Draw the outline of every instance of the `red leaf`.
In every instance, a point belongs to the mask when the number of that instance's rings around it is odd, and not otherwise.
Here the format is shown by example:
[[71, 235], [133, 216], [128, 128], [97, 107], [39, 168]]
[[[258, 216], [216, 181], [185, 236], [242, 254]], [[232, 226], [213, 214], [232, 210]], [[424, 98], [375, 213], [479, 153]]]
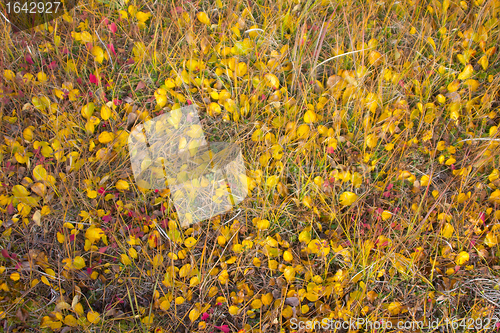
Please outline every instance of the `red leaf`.
[[90, 74], [89, 78], [90, 82], [97, 85], [98, 84], [98, 80], [97, 76], [93, 75], [95, 74]]
[[109, 25], [108, 26], [108, 27], [113, 34], [116, 33], [117, 29], [117, 27], [115, 23], [114, 22]]
[[137, 86], [136, 88], [136, 92], [138, 90], [140, 90], [146, 87], [145, 83], [141, 81], [140, 81]]
[[107, 46], [110, 51], [115, 55], [113, 56], [116, 56], [116, 52], [113, 44], [111, 43], [110, 42]]
[[34, 63], [30, 54], [26, 54], [25, 56], [25, 60], [30, 64], [34, 64]]
[[3, 257], [6, 258], [11, 258], [7, 250], [6, 249], [2, 249], [2, 250], [1, 252]]
[[225, 333], [229, 333], [230, 331], [229, 327], [227, 326], [229, 325], [223, 325], [219, 326], [213, 326], [216, 328], [224, 332]]
[[7, 213], [10, 215], [14, 214], [15, 210], [14, 206], [13, 206], [11, 202], [7, 207]]

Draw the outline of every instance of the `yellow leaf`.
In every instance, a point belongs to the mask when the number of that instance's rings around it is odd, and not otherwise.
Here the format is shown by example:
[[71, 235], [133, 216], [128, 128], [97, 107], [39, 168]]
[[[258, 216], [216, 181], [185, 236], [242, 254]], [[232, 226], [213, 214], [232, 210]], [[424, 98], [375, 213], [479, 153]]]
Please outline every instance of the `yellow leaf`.
[[434, 41], [430, 36], [429, 38], [428, 36], [427, 41], [432, 47], [435, 52], [436, 49], [436, 45]]
[[262, 219], [264, 220], [259, 220], [257, 223], [257, 229], [261, 230], [265, 230], [269, 228], [270, 224], [270, 221], [266, 219]]
[[123, 180], [118, 180], [115, 185], [116, 188], [120, 191], [124, 191], [129, 189], [129, 183], [127, 181]]
[[309, 231], [305, 230], [299, 234], [299, 241], [308, 244], [311, 240], [311, 235]]
[[455, 229], [451, 224], [447, 223], [446, 223], [441, 231], [441, 235], [445, 238], [450, 238], [455, 230]]
[[229, 313], [234, 316], [238, 314], [239, 310], [239, 308], [238, 307], [233, 305], [234, 306], [230, 306], [229, 309]]
[[500, 204], [500, 189], [497, 189], [493, 192], [492, 192], [489, 198], [489, 201], [491, 201], [495, 203]]
[[41, 214], [40, 210], [38, 210], [34, 213], [32, 218], [36, 225], [41, 226]]
[[28, 141], [32, 141], [34, 136], [33, 130], [34, 128], [33, 126], [29, 126], [23, 130], [23, 138]]
[[130, 15], [133, 16], [137, 13], [137, 6], [133, 5], [129, 5], [127, 10]]
[[320, 241], [317, 239], [313, 239], [315, 240], [310, 241], [308, 245], [308, 249], [310, 252], [315, 254], [318, 253], [322, 246]]
[[287, 305], [282, 311], [282, 315], [284, 318], [289, 319], [294, 313], [294, 311], [290, 305]]
[[23, 198], [28, 196], [29, 194], [29, 193], [25, 187], [21, 185], [16, 185], [12, 187], [12, 192], [16, 198]]
[[455, 81], [450, 82], [447, 87], [448, 91], [450, 92], [454, 92], [458, 90], [460, 86], [460, 82], [457, 80], [453, 80]]
[[146, 13], [144, 12], [140, 11], [136, 13], [136, 16], [137, 20], [143, 23], [144, 23], [153, 15], [150, 13]]
[[221, 109], [220, 105], [214, 102], [211, 102], [208, 107], [208, 112], [210, 116], [214, 116], [215, 114], [219, 114], [221, 113]]
[[197, 124], [191, 126], [190, 130], [186, 131], [186, 134], [192, 138], [200, 138], [203, 134], [203, 130], [201, 126], [202, 125]]
[[293, 260], [293, 256], [291, 252], [287, 250], [283, 253], [283, 257], [285, 261], [290, 262]]
[[92, 244], [99, 240], [105, 235], [104, 231], [100, 228], [96, 227], [93, 225], [92, 225], [86, 230], [85, 234], [85, 238], [89, 240], [91, 243]]
[[349, 206], [353, 204], [356, 200], [358, 197], [355, 193], [349, 192], [345, 192], [341, 194], [339, 199], [341, 204], [344, 206]]
[[190, 279], [190, 287], [194, 287], [200, 284], [200, 279], [196, 276], [195, 276]]
[[85, 267], [85, 260], [80, 256], [76, 256], [73, 260], [73, 264], [76, 269], [81, 269]]
[[41, 282], [49, 286], [51, 285], [47, 278], [48, 277], [42, 276], [41, 278]]
[[142, 323], [148, 325], [149, 325], [153, 322], [154, 316], [154, 314], [151, 314], [147, 316], [142, 319], [141, 320]]
[[197, 240], [195, 238], [191, 237], [190, 237], [186, 239], [184, 243], [186, 247], [190, 248], [194, 246], [196, 244]]
[[87, 314], [87, 320], [92, 323], [95, 324], [97, 324], [100, 320], [100, 314], [96, 312], [92, 311], [89, 311]]
[[17, 272], [15, 272], [10, 275], [10, 279], [14, 281], [18, 281], [20, 278], [20, 274]]
[[420, 180], [420, 181], [421, 186], [428, 186], [428, 185], [430, 181], [430, 177], [427, 175], [423, 175]]
[[48, 278], [55, 279], [56, 275], [54, 270], [49, 268], [45, 270], [45, 273], [50, 277]]
[[122, 263], [125, 265], [131, 265], [132, 262], [129, 257], [125, 254], [121, 254], [121, 258], [120, 258]]
[[464, 69], [458, 76], [458, 80], [465, 80], [471, 77], [473, 73], [473, 66], [470, 64], [468, 64]]
[[165, 300], [160, 303], [160, 309], [164, 311], [168, 311], [171, 305], [171, 303], [169, 301]]
[[272, 88], [276, 90], [279, 88], [279, 80], [274, 74], [270, 73], [266, 74], [265, 73], [264, 80], [267, 86]]
[[310, 133], [310, 129], [309, 125], [303, 124], [299, 126], [297, 130], [297, 137], [300, 139], [306, 139]]
[[196, 321], [200, 316], [200, 311], [196, 308], [195, 308], [191, 310], [189, 314], [189, 318], [191, 321], [192, 322]]
[[287, 266], [284, 271], [284, 275], [285, 279], [289, 282], [293, 281], [295, 277], [295, 269], [291, 266]]
[[309, 123], [313, 123], [317, 120], [317, 116], [315, 112], [311, 110], [309, 110], [305, 113], [304, 118], [304, 122]]
[[456, 256], [455, 261], [457, 265], [462, 265], [469, 261], [469, 254], [467, 252], [463, 251]]
[[72, 306], [74, 310], [79, 316], [83, 315], [84, 312], [82, 304], [79, 302], [75, 302], [75, 300], [74, 298]]
[[98, 63], [102, 63], [104, 59], [104, 53], [103, 49], [99, 46], [93, 46], [91, 50], [91, 54], [93, 55], [95, 59]]
[[263, 295], [262, 294], [261, 300], [264, 305], [270, 305], [272, 302], [274, 298], [273, 297], [272, 293], [268, 293]]
[[106, 144], [114, 140], [114, 133], [108, 132], [109, 131], [104, 131], [99, 135], [98, 140], [101, 143]]
[[493, 232], [489, 232], [486, 236], [484, 242], [487, 246], [492, 247], [498, 244], [498, 238]]
[[478, 61], [478, 62], [482, 67], [485, 71], [487, 69], [489, 64], [488, 57], [485, 55], [481, 57]]
[[254, 299], [251, 303], [251, 308], [254, 309], [260, 309], [262, 306], [262, 301], [259, 299]]
[[378, 138], [376, 134], [369, 134], [366, 138], [366, 145], [370, 148], [375, 148], [377, 146]]
[[128, 252], [131, 257], [135, 259], [137, 259], [138, 255], [137, 254], [137, 250], [136, 252], [135, 248], [131, 247], [132, 248], [129, 248]]
[[44, 197], [46, 193], [46, 186], [42, 183], [36, 182], [38, 183], [33, 184], [31, 188], [32, 191], [36, 194], [42, 197]]
[[206, 25], [210, 25], [210, 20], [208, 16], [205, 12], [200, 12], [196, 14], [198, 20], [202, 23]]
[[92, 199], [97, 197], [98, 193], [96, 192], [98, 191], [92, 190], [87, 189], [87, 196]]
[[94, 111], [95, 105], [94, 107], [94, 103], [90, 102], [82, 107], [81, 113], [82, 115], [85, 119], [89, 119], [92, 115]]
[[382, 54], [377, 51], [373, 50], [369, 53], [368, 58], [368, 60], [371, 65], [373, 66], [377, 66], [381, 63], [382, 59]]
[[15, 75], [13, 71], [5, 69], [3, 74], [5, 79], [8, 80], [13, 80], [15, 77]]
[[82, 31], [81, 34], [81, 41], [86, 44], [92, 42], [93, 40], [92, 35], [87, 31]]
[[449, 105], [450, 111], [450, 119], [455, 120], [457, 120], [460, 116], [460, 102], [454, 102]]
[[500, 171], [498, 169], [494, 169], [488, 177], [488, 179], [491, 183], [492, 182], [500, 178]]
[[381, 215], [383, 221], [385, 221], [391, 218], [392, 217], [392, 213], [386, 210], [384, 210]]
[[447, 11], [449, 7], [450, 1], [448, 0], [443, 0], [442, 7], [442, 11], [444, 15]]
[[120, 18], [125, 20], [128, 19], [128, 14], [127, 12], [123, 10], [119, 10], [119, 12]]
[[218, 277], [218, 281], [219, 280], [221, 284], [225, 284], [227, 283], [229, 279], [229, 275], [227, 271], [228, 270], [224, 270], [221, 272], [220, 273]]
[[266, 186], [267, 186], [271, 188], [275, 187], [278, 184], [279, 178], [277, 175], [271, 175], [266, 181]]
[[60, 312], [62, 310], [69, 310], [71, 309], [71, 305], [68, 303], [64, 301], [59, 301], [56, 306], [55, 311]]
[[155, 95], [155, 97], [158, 107], [160, 108], [164, 107], [167, 103], [168, 100], [167, 99], [166, 95], [162, 95], [158, 94], [159, 95]]
[[77, 319], [72, 315], [70, 314], [66, 316], [64, 320], [64, 323], [69, 326], [74, 327], [78, 326], [78, 324]]
[[102, 120], [108, 120], [110, 118], [111, 114], [111, 108], [106, 105], [103, 105], [101, 108], [100, 112]]
[[33, 169], [33, 175], [36, 181], [46, 180], [47, 178], [47, 172], [45, 168], [40, 164]]
[[397, 315], [401, 312], [402, 306], [403, 305], [399, 302], [393, 302], [389, 304], [388, 309], [389, 313], [392, 315]]

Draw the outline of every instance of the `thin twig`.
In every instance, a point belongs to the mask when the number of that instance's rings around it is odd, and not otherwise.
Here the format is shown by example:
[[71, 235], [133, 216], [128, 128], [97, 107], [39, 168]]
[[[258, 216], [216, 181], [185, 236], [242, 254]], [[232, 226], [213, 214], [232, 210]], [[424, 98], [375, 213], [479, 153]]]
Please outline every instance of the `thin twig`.
[[112, 68], [114, 71], [114, 63], [113, 63], [111, 55], [107, 47], [100, 37], [96, 30], [94, 30], [98, 38], [106, 50], [108, 54], [110, 62], [111, 62]]
[[326, 24], [325, 26], [325, 22], [326, 18], [323, 22], [320, 32], [319, 38], [316, 44], [314, 52], [314, 57], [313, 68], [311, 71], [311, 78], [312, 80], [315, 73], [316, 65], [316, 64], [318, 60], [321, 48], [322, 48], [326, 34], [326, 33], [334, 15], [336, 11], [336, 8], [333, 13], [331, 15]]
[[372, 48], [367, 48], [369, 49], [364, 49], [352, 51], [346, 53], [340, 54], [336, 56], [329, 58], [319, 64], [313, 68], [313, 70], [329, 61], [334, 59], [337, 58], [351, 54], [360, 52], [365, 51], [370, 49]]
[[496, 142], [500, 141], [500, 139], [484, 138], [474, 138], [470, 139], [465, 139], [460, 141], [460, 142], [471, 141], [496, 141]]

